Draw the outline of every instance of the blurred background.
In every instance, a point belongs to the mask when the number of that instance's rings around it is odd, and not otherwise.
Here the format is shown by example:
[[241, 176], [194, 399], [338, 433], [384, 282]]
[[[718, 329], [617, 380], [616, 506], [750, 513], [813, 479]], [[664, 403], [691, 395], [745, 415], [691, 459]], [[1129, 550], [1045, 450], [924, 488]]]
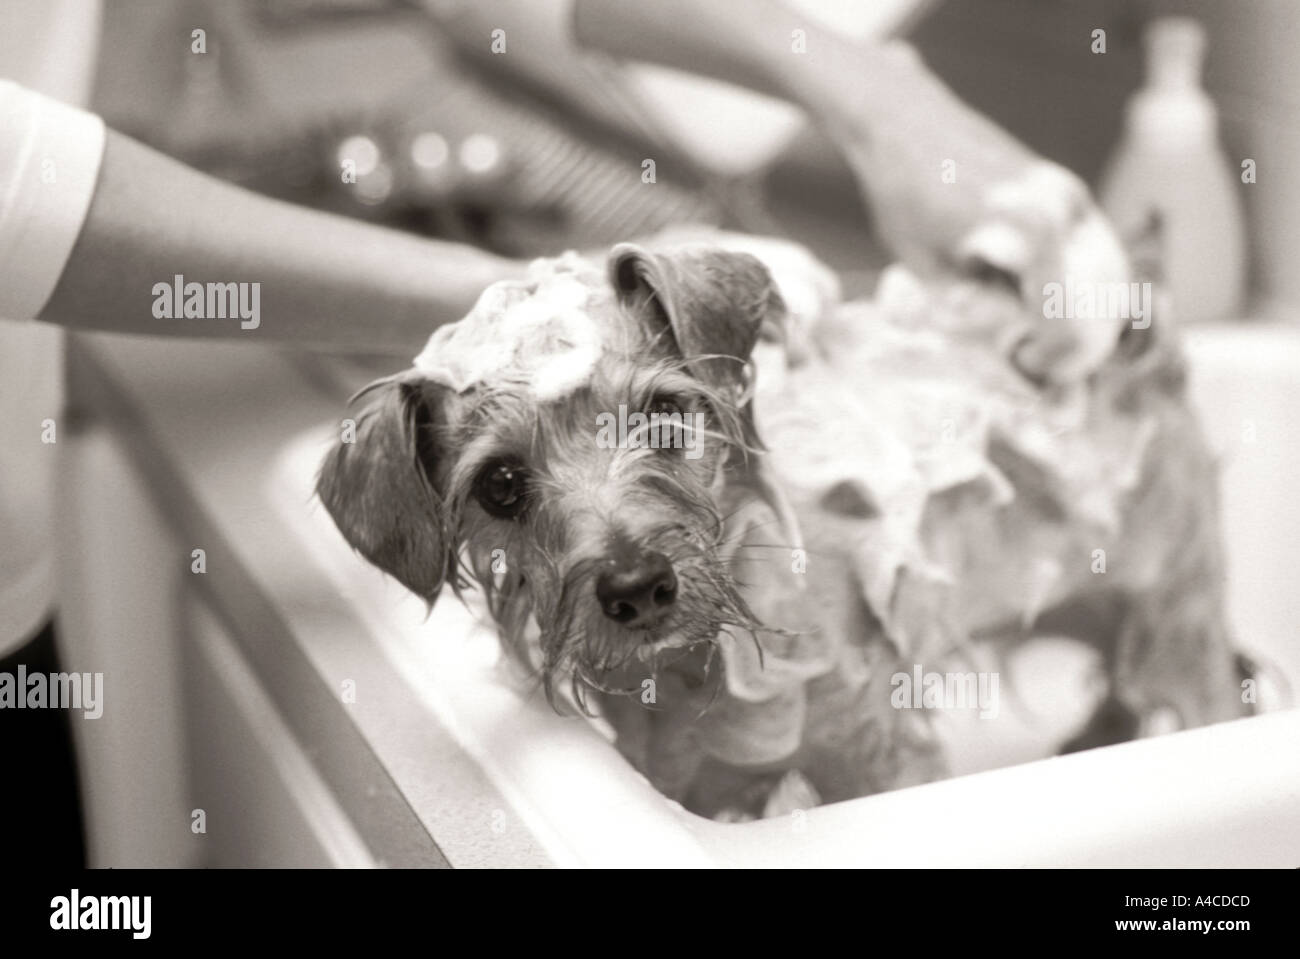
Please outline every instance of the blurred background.
[[[443, 236], [471, 239], [504, 252], [531, 256], [568, 244], [601, 243], [684, 219], [795, 233], [841, 271], [870, 271], [883, 255], [863, 246], [871, 234], [851, 176], [829, 143], [792, 109], [771, 100], [664, 69], [573, 55], [568, 38], [554, 36], [553, 55], [493, 57], [478, 25], [492, 21], [491, 4], [466, 22], [464, 2], [392, 3], [375, 0], [235, 0], [125, 0], [108, 5], [94, 104], [112, 125], [189, 162], [260, 190]], [[1153, 18], [1172, 14], [1192, 16], [1207, 30], [1204, 87], [1219, 107], [1221, 141], [1229, 158], [1253, 157], [1265, 173], [1245, 197], [1249, 229], [1251, 289], [1260, 296], [1300, 300], [1300, 280], [1290, 268], [1300, 247], [1300, 184], [1283, 172], [1300, 146], [1300, 68], [1293, 57], [1300, 21], [1288, 0], [1047, 0], [886, 0], [869, 4], [838, 0], [803, 0], [793, 4], [851, 37], [904, 35], [958, 95], [1039, 151], [1096, 184], [1123, 131], [1125, 103], [1143, 82], [1143, 29]], [[614, 186], [616, 170], [653, 154], [661, 186], [650, 203], [634, 185]], [[356, 152], [363, 189], [344, 190], [337, 174], [338, 158]], [[208, 57], [197, 57], [173, 41], [208, 23]], [[1097, 55], [1086, 38], [1099, 26], [1106, 31], [1106, 53]], [[536, 20], [558, 34], [540, 2]]]

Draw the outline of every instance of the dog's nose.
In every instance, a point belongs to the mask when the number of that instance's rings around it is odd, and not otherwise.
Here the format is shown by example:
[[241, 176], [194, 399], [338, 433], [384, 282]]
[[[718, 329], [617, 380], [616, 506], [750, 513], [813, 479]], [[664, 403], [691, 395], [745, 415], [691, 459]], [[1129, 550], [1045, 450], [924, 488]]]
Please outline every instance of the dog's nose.
[[597, 598], [605, 615], [623, 625], [636, 628], [646, 628], [658, 621], [675, 601], [677, 586], [675, 573], [668, 558], [660, 552], [638, 552], [611, 557], [595, 582]]

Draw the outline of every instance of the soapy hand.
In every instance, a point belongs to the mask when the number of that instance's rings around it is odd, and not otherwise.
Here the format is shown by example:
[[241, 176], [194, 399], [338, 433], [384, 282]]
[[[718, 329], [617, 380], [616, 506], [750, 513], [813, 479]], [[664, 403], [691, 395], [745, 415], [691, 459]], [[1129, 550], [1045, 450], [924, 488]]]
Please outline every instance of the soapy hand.
[[[945, 291], [953, 306], [978, 314], [995, 314], [1006, 353], [1026, 377], [1043, 385], [1076, 382], [1094, 370], [1113, 350], [1125, 319], [1116, 291], [1126, 292], [1131, 268], [1119, 240], [1080, 178], [1037, 154], [955, 96], [908, 46], [896, 43], [862, 48], [849, 59], [852, 81], [822, 89], [813, 107], [849, 162], [874, 213], [880, 235], [893, 252], [913, 270]], [[1065, 285], [1088, 292], [1089, 308], [1057, 310]]]
[[[597, 0], [575, 0], [574, 31], [579, 47], [704, 73], [779, 96], [803, 106], [834, 140], [852, 168], [876, 218], [880, 235], [896, 257], [928, 283], [950, 285], [951, 307], [998, 314], [1006, 355], [1032, 383], [1043, 385], [1078, 383], [1115, 348], [1124, 319], [1103, 294], [1130, 279], [1126, 254], [1083, 183], [1073, 174], [1041, 157], [959, 99], [906, 45], [851, 40], [810, 20], [795, 7], [773, 0], [660, 0], [653, 4], [612, 4]], [[1060, 312], [1051, 307], [1049, 284], [1089, 290], [1102, 308]], [[805, 54], [791, 55], [790, 36], [803, 37]]]

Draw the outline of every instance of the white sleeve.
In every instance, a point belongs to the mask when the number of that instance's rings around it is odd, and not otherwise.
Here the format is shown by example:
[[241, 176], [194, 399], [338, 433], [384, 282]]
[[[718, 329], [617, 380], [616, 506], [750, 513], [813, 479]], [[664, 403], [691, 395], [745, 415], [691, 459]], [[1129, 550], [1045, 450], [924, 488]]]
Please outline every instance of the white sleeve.
[[0, 79], [0, 318], [26, 321], [39, 315], [54, 290], [81, 229], [93, 195], [106, 137], [101, 118]]

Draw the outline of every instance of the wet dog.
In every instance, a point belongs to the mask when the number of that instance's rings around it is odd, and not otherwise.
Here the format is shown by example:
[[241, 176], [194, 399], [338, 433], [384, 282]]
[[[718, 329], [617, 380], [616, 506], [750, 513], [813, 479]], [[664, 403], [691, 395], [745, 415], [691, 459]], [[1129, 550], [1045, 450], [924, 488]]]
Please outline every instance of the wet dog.
[[[618, 747], [661, 791], [708, 815], [729, 809], [763, 813], [769, 793], [792, 770], [803, 770], [793, 789], [797, 805], [860, 794], [924, 777], [921, 764], [902, 761], [910, 740], [897, 729], [917, 725], [917, 750], [933, 751], [919, 724], [888, 707], [887, 670], [869, 667], [889, 649], [864, 621], [849, 568], [811, 588], [796, 561], [801, 549], [797, 523], [766, 468], [752, 418], [750, 354], [761, 334], [779, 331], [786, 307], [767, 270], [754, 256], [690, 244], [669, 249], [615, 248], [605, 270], [573, 255], [535, 265], [532, 282], [492, 286], [465, 320], [437, 332], [412, 369], [368, 386], [358, 397], [355, 442], [339, 442], [320, 470], [318, 495], [347, 539], [361, 554], [431, 603], [444, 587], [481, 589], [509, 654], [539, 675], [553, 701], [563, 695], [609, 719], [618, 733]], [[825, 782], [808, 789], [808, 771], [821, 766]], [[821, 725], [835, 734], [810, 736]]]
[[[891, 678], [982, 633], [1021, 639], [1036, 622], [1098, 623], [1113, 690], [1071, 749], [1132, 737], [1152, 710], [1172, 706], [1185, 726], [1241, 714], [1221, 601], [1212, 471], [1182, 397], [1180, 360], [1167, 344], [1138, 360], [1121, 346], [1081, 388], [1085, 411], [1062, 440], [1036, 444], [1016, 424], [1019, 415], [1035, 429], [1066, 407], [981, 344], [965, 307], [951, 331], [848, 314], [819, 328], [793, 321], [769, 271], [753, 256], [698, 243], [616, 247], [603, 267], [572, 254], [535, 264], [530, 281], [493, 285], [463, 321], [438, 330], [411, 369], [372, 384], [359, 394], [354, 440], [336, 444], [322, 467], [317, 492], [344, 536], [365, 557], [432, 604], [444, 587], [481, 590], [507, 652], [540, 680], [553, 703], [596, 712], [613, 725], [619, 750], [661, 791], [699, 813], [730, 818], [766, 815], [925, 781], [943, 773], [942, 757], [924, 711], [897, 708]], [[944, 384], [965, 378], [962, 404], [979, 412], [976, 428], [954, 421], [961, 440], [937, 458], [918, 439], [949, 419], [890, 415], [900, 396], [943, 395]], [[1125, 576], [1102, 581], [1086, 572], [1100, 542], [1125, 564]], [[1086, 477], [1055, 469], [1053, 458], [1094, 464]], [[1027, 396], [1039, 404], [1026, 414], [1015, 405]]]

